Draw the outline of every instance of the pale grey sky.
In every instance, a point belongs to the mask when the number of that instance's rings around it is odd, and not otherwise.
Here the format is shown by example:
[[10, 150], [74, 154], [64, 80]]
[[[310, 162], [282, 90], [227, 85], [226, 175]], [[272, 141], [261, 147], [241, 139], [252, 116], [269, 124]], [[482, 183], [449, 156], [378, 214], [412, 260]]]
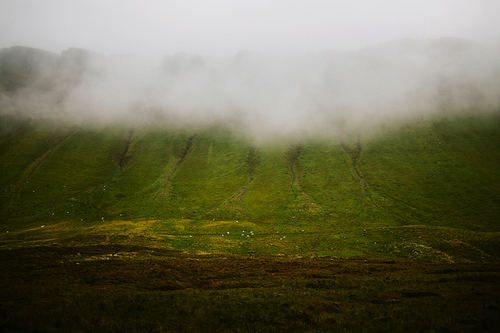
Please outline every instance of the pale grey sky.
[[295, 0], [85, 0], [0, 0], [0, 47], [19, 45], [41, 48], [58, 53], [71, 47], [80, 47], [107, 55], [116, 54], [134, 54], [158, 57], [179, 52], [204, 55], [231, 56], [242, 50], [254, 50], [280, 54], [299, 53], [329, 49], [347, 50], [402, 38], [424, 39], [446, 37], [460, 37], [476, 40], [500, 40], [500, 1], [494, 0]]

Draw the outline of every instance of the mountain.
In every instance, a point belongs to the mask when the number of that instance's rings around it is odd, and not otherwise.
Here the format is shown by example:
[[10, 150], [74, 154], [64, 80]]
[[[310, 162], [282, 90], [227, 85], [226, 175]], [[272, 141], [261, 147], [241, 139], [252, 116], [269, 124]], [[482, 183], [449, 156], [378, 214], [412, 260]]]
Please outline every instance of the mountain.
[[[302, 255], [306, 254], [408, 260], [499, 262], [500, 257], [500, 113], [485, 96], [483, 102], [464, 104], [452, 96], [464, 97], [456, 90], [450, 90], [450, 101], [436, 104], [443, 107], [440, 112], [391, 117], [387, 114], [367, 125], [374, 116], [355, 114], [361, 121], [333, 116], [316, 110], [303, 115], [319, 124], [320, 131], [301, 131], [301, 127], [276, 134], [271, 130], [286, 126], [290, 113], [273, 114], [276, 124], [268, 126], [266, 115], [238, 112], [230, 115], [188, 110], [176, 111], [172, 105], [143, 106], [144, 100], [129, 100], [122, 105], [115, 102], [134, 90], [105, 89], [112, 71], [103, 67], [102, 56], [80, 49], [71, 49], [58, 56], [37, 49], [14, 47], [0, 51], [1, 80], [4, 92], [0, 97], [0, 227], [5, 231], [0, 238], [3, 247], [42, 244], [55, 240], [67, 244], [102, 242], [133, 243], [199, 252]], [[193, 100], [193, 109], [199, 102], [196, 91], [223, 78], [201, 58], [179, 55], [165, 60], [158, 68], [158, 76], [166, 76], [169, 85], [142, 86], [138, 94], [155, 100], [174, 90], [178, 99]], [[387, 58], [379, 46], [366, 52], [376, 54], [366, 66], [382, 74]], [[203, 75], [207, 70], [211, 77], [186, 94], [175, 85]], [[463, 52], [471, 45], [458, 41], [448, 41], [439, 54], [451, 57], [450, 52]], [[258, 67], [253, 53], [243, 53], [231, 61], [228, 71], [249, 62]], [[406, 54], [421, 44], [406, 41], [395, 48]], [[253, 127], [262, 130], [252, 132], [240, 126], [253, 117]], [[27, 103], [25, 97], [35, 90], [40, 98]], [[126, 60], [119, 61], [114, 71], [127, 69]], [[68, 105], [91, 105], [75, 113]], [[109, 117], [104, 121], [98, 116], [105, 110]], [[131, 76], [141, 80], [139, 69]], [[233, 71], [235, 82], [243, 78]], [[212, 97], [210, 89], [201, 98]], [[75, 104], [63, 104], [69, 97]], [[248, 76], [256, 83], [261, 78]], [[98, 108], [102, 101], [108, 108]], [[458, 84], [463, 90], [471, 86]]]
[[[486, 115], [464, 115], [452, 118], [446, 117], [389, 125], [375, 138], [358, 133], [328, 138], [305, 138], [301, 141], [285, 140], [256, 144], [249, 138], [222, 125], [195, 128], [160, 125], [137, 127], [121, 125], [62, 125], [54, 122], [3, 117], [0, 150], [1, 221], [4, 229], [14, 231], [41, 225], [69, 224], [76, 230], [126, 221], [140, 225], [140, 221], [161, 221], [162, 228], [180, 233], [179, 223], [190, 223], [192, 232], [219, 234], [226, 224], [239, 220], [265, 232], [287, 228], [342, 233], [382, 228], [411, 231], [413, 227], [424, 228], [430, 234], [439, 234], [446, 230], [466, 234], [480, 243], [482, 237], [494, 237], [498, 242], [500, 206], [500, 113]], [[485, 252], [489, 256], [497, 256], [495, 252]]]
[[26, 87], [34, 83], [37, 78], [47, 76], [49, 72], [54, 71], [59, 60], [59, 56], [47, 51], [34, 48], [19, 46], [8, 48], [0, 49], [0, 91], [13, 92]]
[[22, 46], [16, 46], [8, 48], [4, 48], [0, 50], [0, 91], [6, 92], [11, 94], [34, 85], [46, 92], [50, 91], [57, 82], [63, 80], [65, 77], [81, 75], [91, 68], [92, 62], [100, 61], [104, 58], [100, 55], [83, 49], [71, 48], [63, 52], [59, 55], [45, 50]]
[[[62, 331], [146, 332], [321, 331], [500, 331], [500, 110], [498, 106], [498, 71], [470, 61], [460, 64], [471, 45], [455, 39], [425, 45], [413, 41], [379, 46], [353, 54], [321, 54], [309, 59], [267, 60], [266, 56], [246, 51], [226, 62], [181, 54], [165, 58], [161, 66], [151, 66], [145, 75], [143, 60], [124, 57], [104, 58], [82, 49], [71, 49], [58, 55], [23, 47], [0, 50], [0, 282], [0, 332]], [[439, 70], [428, 72], [428, 63]]]

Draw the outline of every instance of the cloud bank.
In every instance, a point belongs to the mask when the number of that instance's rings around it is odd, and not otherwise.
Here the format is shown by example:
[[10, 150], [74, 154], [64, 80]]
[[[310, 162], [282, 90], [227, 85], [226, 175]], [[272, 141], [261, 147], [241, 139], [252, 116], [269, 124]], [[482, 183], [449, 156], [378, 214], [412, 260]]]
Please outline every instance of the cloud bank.
[[373, 125], [382, 120], [412, 117], [440, 112], [495, 110], [500, 107], [500, 43], [484, 45], [457, 38], [445, 38], [433, 40], [419, 41], [407, 39], [366, 47], [356, 51], [324, 51], [292, 56], [279, 56], [256, 52], [243, 51], [231, 57], [206, 57], [182, 53], [166, 57], [159, 63], [139, 57], [104, 56], [81, 49], [69, 49], [60, 55], [41, 50], [19, 47], [0, 50], [1, 89], [0, 112], [76, 122], [86, 121], [129, 122], [135, 124], [142, 122], [155, 122], [203, 125], [223, 122], [255, 135], [308, 135], [338, 130], [344, 127], [355, 127]]

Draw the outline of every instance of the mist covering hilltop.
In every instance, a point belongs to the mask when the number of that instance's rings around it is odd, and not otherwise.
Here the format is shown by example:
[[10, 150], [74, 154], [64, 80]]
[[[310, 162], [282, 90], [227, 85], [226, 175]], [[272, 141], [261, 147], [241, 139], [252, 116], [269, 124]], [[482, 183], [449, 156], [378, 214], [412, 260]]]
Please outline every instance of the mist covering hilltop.
[[69, 122], [159, 122], [198, 125], [222, 122], [259, 137], [274, 135], [303, 135], [335, 132], [341, 128], [368, 128], [382, 121], [415, 117], [441, 112], [486, 111], [498, 109], [500, 102], [500, 45], [483, 45], [461, 39], [445, 38], [436, 40], [418, 41], [408, 39], [366, 47], [360, 50], [347, 52], [327, 51], [280, 57], [245, 50], [227, 59], [184, 54], [166, 56], [160, 64], [142, 57], [124, 56], [104, 56], [87, 50], [72, 48], [58, 55], [47, 51], [26, 47], [17, 46], [0, 50], [0, 112], [35, 118], [48, 118]]

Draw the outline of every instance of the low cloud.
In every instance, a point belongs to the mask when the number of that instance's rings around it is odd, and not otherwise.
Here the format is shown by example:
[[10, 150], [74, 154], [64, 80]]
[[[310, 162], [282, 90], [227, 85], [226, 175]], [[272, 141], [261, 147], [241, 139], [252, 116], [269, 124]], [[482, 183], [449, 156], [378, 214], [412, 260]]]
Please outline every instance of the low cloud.
[[0, 64], [2, 72], [0, 107], [1, 112], [32, 117], [52, 118], [70, 122], [92, 121], [115, 122], [158, 122], [201, 125], [223, 122], [258, 136], [316, 134], [363, 126], [371, 126], [388, 119], [406, 118], [445, 112], [495, 110], [500, 106], [500, 45], [483, 45], [460, 39], [444, 39], [423, 41], [403, 40], [366, 47], [360, 50], [347, 52], [327, 51], [291, 56], [275, 56], [245, 50], [232, 57], [220, 58], [183, 54], [168, 56], [159, 64], [140, 57], [119, 56], [107, 57], [81, 49], [70, 49], [59, 55], [39, 50], [19, 47], [0, 50]]

